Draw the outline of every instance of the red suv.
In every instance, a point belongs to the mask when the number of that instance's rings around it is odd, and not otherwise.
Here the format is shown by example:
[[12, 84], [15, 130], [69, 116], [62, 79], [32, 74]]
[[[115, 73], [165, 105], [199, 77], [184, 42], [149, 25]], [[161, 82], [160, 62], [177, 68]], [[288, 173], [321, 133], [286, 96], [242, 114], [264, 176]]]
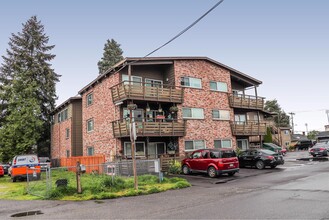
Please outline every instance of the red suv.
[[239, 163], [238, 159], [234, 150], [230, 148], [220, 148], [218, 149], [202, 149], [193, 151], [189, 158], [184, 159], [182, 162], [182, 172], [187, 175], [192, 172], [201, 172], [206, 173], [212, 178], [222, 174], [226, 173], [232, 177], [236, 172], [239, 172]]

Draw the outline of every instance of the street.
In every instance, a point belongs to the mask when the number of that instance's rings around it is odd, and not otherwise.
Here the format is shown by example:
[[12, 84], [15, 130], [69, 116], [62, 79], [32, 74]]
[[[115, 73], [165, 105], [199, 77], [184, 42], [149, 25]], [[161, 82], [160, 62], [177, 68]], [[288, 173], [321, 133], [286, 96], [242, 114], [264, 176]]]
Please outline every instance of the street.
[[180, 190], [175, 190], [149, 195], [108, 200], [76, 202], [64, 201], [0, 201], [0, 219], [10, 219], [12, 214], [23, 212], [40, 210], [43, 214], [25, 217], [27, 219], [48, 219], [52, 218], [61, 219], [157, 219], [329, 219], [329, 170], [329, 162], [307, 161], [296, 161], [296, 158], [308, 157], [307, 151], [300, 152], [289, 152], [285, 158], [286, 163], [279, 168], [259, 170], [248, 168], [241, 169], [240, 173], [233, 177], [224, 176], [213, 179], [203, 175], [191, 175], [187, 177], [193, 187]]

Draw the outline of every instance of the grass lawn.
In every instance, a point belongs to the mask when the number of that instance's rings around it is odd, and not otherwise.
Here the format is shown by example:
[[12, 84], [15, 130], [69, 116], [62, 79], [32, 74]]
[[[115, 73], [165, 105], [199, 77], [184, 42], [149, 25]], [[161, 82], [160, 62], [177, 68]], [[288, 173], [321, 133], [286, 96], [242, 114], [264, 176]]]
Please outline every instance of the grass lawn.
[[[106, 175], [84, 174], [81, 176], [82, 190], [82, 194], [77, 194], [76, 185], [76, 177], [74, 172], [54, 170], [51, 174], [52, 187], [48, 194], [50, 200], [81, 200], [104, 199], [108, 199], [122, 197], [142, 195], [161, 192], [169, 190], [183, 188], [191, 186], [185, 179], [176, 177], [172, 178], [164, 178], [160, 184], [157, 176], [149, 175], [138, 176], [138, 190], [134, 190], [134, 181], [133, 177], [126, 178], [124, 177], [116, 177], [112, 179], [112, 177]], [[45, 199], [38, 196], [34, 196], [27, 193], [27, 181], [18, 181], [14, 183], [11, 182], [10, 177], [6, 176], [0, 178], [0, 199], [17, 200], [30, 200]], [[39, 195], [46, 195], [46, 180], [40, 180], [39, 181], [31, 182], [33, 191]], [[64, 178], [68, 180], [68, 185], [65, 187], [56, 187], [55, 180]]]

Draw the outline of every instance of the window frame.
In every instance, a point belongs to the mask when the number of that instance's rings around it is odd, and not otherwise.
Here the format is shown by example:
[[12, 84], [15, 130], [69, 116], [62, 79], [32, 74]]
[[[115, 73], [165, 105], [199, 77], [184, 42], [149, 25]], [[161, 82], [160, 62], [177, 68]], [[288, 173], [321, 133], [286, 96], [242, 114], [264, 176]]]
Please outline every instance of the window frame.
[[[181, 81], [180, 83], [182, 87], [192, 88], [201, 89], [202, 89], [202, 79], [200, 78], [191, 77], [187, 76], [183, 76], [181, 77]], [[191, 81], [190, 83], [191, 78], [193, 80], [199, 80], [200, 82], [200, 88], [199, 86], [195, 86], [191, 85]], [[186, 81], [183, 79], [188, 79], [189, 83], [188, 81], [189, 85], [186, 85], [182, 84]]]
[[[94, 120], [95, 119], [92, 118], [88, 119], [86, 123], [87, 123], [87, 127], [86, 125], [87, 129], [87, 133], [93, 132], [94, 130]], [[89, 130], [89, 122], [92, 122], [92, 130]]]
[[69, 139], [70, 135], [70, 130], [71, 129], [67, 128], [65, 130], [65, 138], [68, 139]]
[[69, 158], [70, 156], [70, 150], [66, 150], [66, 157]]
[[[94, 101], [93, 96], [93, 92], [90, 92], [90, 93], [86, 95], [86, 101], [87, 107], [92, 105], [93, 103], [93, 99]], [[91, 96], [91, 102], [89, 99]]]
[[[216, 81], [212, 81], [212, 79], [209, 83], [209, 87], [211, 91], [223, 92], [227, 93], [228, 91], [228, 84], [226, 82]], [[212, 89], [211, 87], [211, 83], [216, 83], [216, 89]], [[218, 88], [223, 88], [218, 85], [222, 84], [225, 85], [225, 90], [221, 90]]]
[[59, 112], [57, 118], [57, 122], [59, 123], [64, 121], [68, 119], [68, 108], [65, 108], [65, 109]]
[[[215, 149], [224, 148], [232, 148], [232, 139], [226, 138], [222, 139], [214, 139], [214, 147]], [[223, 147], [223, 142], [225, 141], [229, 141], [230, 143], [230, 147]], [[216, 141], [220, 141], [220, 147], [216, 147], [215, 143]]]
[[[212, 119], [215, 120], [227, 121], [227, 120], [229, 121], [231, 117], [230, 112], [229, 110], [219, 109], [212, 109]], [[227, 112], [228, 114], [228, 118], [221, 117], [222, 114], [219, 114], [222, 112]], [[214, 113], [215, 111], [219, 111], [218, 112], [219, 117], [218, 118], [214, 117]]]
[[[142, 85], [143, 81], [143, 78], [140, 76], [131, 75], [132, 85]], [[127, 74], [122, 74], [121, 77], [122, 82], [124, 82], [124, 85], [129, 85], [129, 75]], [[133, 78], [139, 79], [141, 81], [139, 82], [134, 80]], [[125, 76], [128, 79], [124, 79]]]
[[[202, 149], [206, 149], [206, 141], [204, 140], [185, 140], [184, 143], [184, 151], [188, 152], [197, 150]], [[196, 148], [195, 146], [195, 142], [203, 142], [203, 146], [204, 144], [203, 148]], [[186, 142], [192, 142], [192, 144], [193, 148], [191, 149], [186, 149]]]
[[[145, 142], [140, 141], [136, 141], [135, 144], [135, 157], [145, 157], [146, 155], [146, 146]], [[124, 142], [124, 156], [128, 157], [132, 157], [131, 152], [131, 142]], [[142, 142], [144, 150], [143, 151], [143, 155], [137, 155], [136, 149], [137, 150], [136, 144], [141, 144]], [[127, 144], [130, 144], [130, 154], [127, 154]]]
[[[87, 149], [87, 156], [91, 156], [95, 155], [94, 147], [92, 146], [88, 146]], [[89, 152], [90, 148], [91, 150], [91, 155]]]
[[[205, 119], [204, 110], [203, 108], [197, 108], [187, 107], [183, 107], [182, 110], [182, 115], [183, 119], [198, 119], [200, 120]], [[195, 112], [192, 110], [195, 110], [198, 109], [202, 110], [202, 117], [195, 117], [194, 114], [196, 114], [192, 112]], [[188, 117], [184, 116], [184, 110], [187, 110], [185, 109], [190, 109], [191, 111], [191, 117]]]

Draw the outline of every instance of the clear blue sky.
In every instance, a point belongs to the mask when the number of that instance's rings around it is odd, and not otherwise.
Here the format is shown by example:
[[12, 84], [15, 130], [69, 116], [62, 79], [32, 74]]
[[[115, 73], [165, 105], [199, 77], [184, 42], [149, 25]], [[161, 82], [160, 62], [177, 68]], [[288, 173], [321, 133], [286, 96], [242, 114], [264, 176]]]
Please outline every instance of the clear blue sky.
[[[285, 112], [295, 112], [295, 131], [305, 131], [308, 123], [308, 130], [324, 130], [324, 125], [329, 123], [324, 109], [329, 109], [329, 92], [328, 88], [329, 78], [329, 1], [325, 0], [278, 0], [274, 1], [254, 0], [225, 0], [222, 4], [184, 35], [156, 53], [151, 56], [207, 56], [263, 81], [257, 94], [270, 100], [276, 98]], [[12, 0], [0, 2], [0, 54], [4, 55], [8, 45], [10, 34], [21, 31], [22, 24], [35, 14], [45, 27], [45, 32], [50, 38], [50, 44], [56, 45], [52, 52], [57, 55], [52, 63], [56, 72], [62, 75], [61, 82], [57, 84], [58, 104], [75, 95], [84, 86], [98, 76], [97, 63], [102, 56], [105, 41], [112, 38], [121, 44], [125, 57], [143, 56], [167, 41], [190, 24], [215, 4], [216, 0], [180, 0], [152, 1], [148, 0], [130, 1], [125, 0], [117, 1], [96, 0], [92, 1], [62, 0], [53, 1], [35, 0]]]

